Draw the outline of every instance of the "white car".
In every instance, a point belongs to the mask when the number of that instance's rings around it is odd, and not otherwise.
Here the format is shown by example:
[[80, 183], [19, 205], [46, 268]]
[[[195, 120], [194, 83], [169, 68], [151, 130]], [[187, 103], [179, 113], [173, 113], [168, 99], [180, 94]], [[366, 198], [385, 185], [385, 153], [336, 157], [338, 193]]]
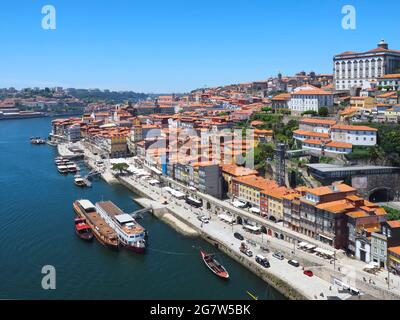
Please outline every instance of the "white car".
[[203, 223], [209, 223], [209, 221], [210, 219], [203, 215], [200, 215], [196, 218], [199, 218], [197, 219]]

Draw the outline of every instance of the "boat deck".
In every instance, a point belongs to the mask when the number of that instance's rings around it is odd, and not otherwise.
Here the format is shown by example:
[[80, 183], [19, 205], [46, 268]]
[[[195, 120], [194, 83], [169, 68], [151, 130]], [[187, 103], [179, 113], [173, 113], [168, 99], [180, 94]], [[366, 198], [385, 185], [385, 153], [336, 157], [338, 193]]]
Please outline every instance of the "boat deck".
[[116, 233], [105, 221], [96, 211], [89, 212], [81, 210], [78, 205], [74, 203], [75, 210], [78, 212], [81, 217], [86, 218], [87, 222], [92, 228], [94, 232], [99, 234], [100, 236], [106, 238], [103, 240], [105, 240], [111, 243], [115, 242], [117, 243], [118, 242], [118, 238]]
[[86, 213], [85, 215], [90, 222], [90, 223], [94, 225], [100, 234], [109, 239], [115, 238], [117, 237], [116, 233], [100, 216], [97, 212], [89, 212], [91, 213]]
[[[124, 215], [125, 213], [112, 202], [110, 201], [103, 201], [96, 204], [100, 207], [111, 217], [113, 217], [116, 221], [115, 217], [120, 215]], [[134, 225], [130, 227], [125, 225], [121, 225], [121, 229], [128, 234], [138, 234], [144, 232], [145, 229], [135, 221], [134, 220]]]

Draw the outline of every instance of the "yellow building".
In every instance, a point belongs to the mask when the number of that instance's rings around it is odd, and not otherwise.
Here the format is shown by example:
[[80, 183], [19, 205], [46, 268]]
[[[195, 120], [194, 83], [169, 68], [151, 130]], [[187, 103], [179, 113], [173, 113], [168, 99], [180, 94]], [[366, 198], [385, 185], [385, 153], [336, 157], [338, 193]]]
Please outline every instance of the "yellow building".
[[232, 179], [234, 178], [247, 176], [252, 175], [256, 175], [258, 171], [243, 167], [239, 166], [235, 164], [226, 164], [222, 166], [222, 175], [225, 182], [226, 188], [228, 195], [228, 196], [232, 195]]
[[352, 96], [350, 99], [350, 107], [355, 108], [359, 108], [372, 109], [375, 105], [375, 99], [372, 97], [364, 97]]

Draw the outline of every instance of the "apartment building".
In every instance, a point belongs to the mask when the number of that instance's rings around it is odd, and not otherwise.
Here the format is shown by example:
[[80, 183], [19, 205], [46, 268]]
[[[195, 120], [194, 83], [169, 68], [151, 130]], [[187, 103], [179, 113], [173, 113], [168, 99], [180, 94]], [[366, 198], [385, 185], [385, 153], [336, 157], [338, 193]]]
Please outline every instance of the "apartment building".
[[331, 138], [333, 141], [347, 143], [358, 146], [375, 146], [377, 143], [377, 129], [365, 126], [339, 125], [332, 126], [331, 131]]

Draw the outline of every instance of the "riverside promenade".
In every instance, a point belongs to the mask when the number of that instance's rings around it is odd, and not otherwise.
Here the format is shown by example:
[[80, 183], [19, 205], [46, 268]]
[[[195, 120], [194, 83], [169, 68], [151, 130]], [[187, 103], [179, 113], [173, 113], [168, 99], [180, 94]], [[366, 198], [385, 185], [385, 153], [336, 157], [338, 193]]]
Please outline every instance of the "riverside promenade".
[[[86, 161], [91, 168], [100, 171], [104, 180], [110, 183], [121, 183], [140, 196], [148, 198], [158, 205], [167, 200], [166, 210], [173, 216], [163, 220], [178, 231], [185, 234], [171, 218], [175, 218], [195, 229], [204, 239], [216, 245], [220, 249], [262, 278], [290, 299], [326, 299], [331, 296], [346, 300], [350, 295], [346, 292], [340, 292], [338, 287], [333, 284], [333, 278], [338, 279], [363, 292], [379, 299], [400, 299], [400, 277], [390, 276], [390, 286], [386, 282], [384, 271], [374, 276], [363, 271], [366, 264], [339, 254], [335, 264], [313, 254], [297, 249], [294, 243], [289, 243], [285, 240], [263, 234], [255, 235], [245, 231], [240, 225], [228, 225], [218, 218], [218, 211], [208, 210], [204, 208], [196, 209], [186, 204], [184, 200], [180, 200], [173, 198], [162, 189], [157, 186], [151, 185], [145, 179], [141, 179], [134, 176], [121, 177], [117, 180], [107, 161], [99, 167], [97, 162], [101, 159], [84, 146]], [[271, 264], [271, 268], [263, 269], [254, 261], [254, 257], [250, 258], [240, 253], [239, 248], [240, 242], [233, 235], [235, 231], [256, 242], [258, 248], [251, 248], [254, 254], [261, 254], [267, 257]], [[197, 192], [190, 191], [199, 198], [208, 200], [213, 203], [213, 207], [219, 206], [231, 212], [250, 216], [249, 212], [235, 208], [228, 203]], [[298, 241], [304, 241], [315, 244], [315, 240], [293, 232], [275, 223], [273, 229], [286, 231]], [[302, 268], [296, 269], [287, 263], [287, 259], [294, 259], [300, 262], [301, 266], [314, 272], [314, 277], [305, 277]], [[169, 178], [161, 177], [161, 180], [185, 192], [189, 191], [188, 188]], [[197, 218], [198, 214], [208, 215], [211, 219], [210, 224], [202, 224]], [[284, 253], [286, 260], [280, 261], [271, 256], [273, 251], [280, 251]], [[271, 253], [266, 253], [259, 250], [261, 245], [270, 247]], [[252, 215], [252, 219], [260, 220], [260, 217]], [[134, 164], [131, 159], [127, 159], [127, 163]], [[271, 222], [262, 221], [270, 226]]]

